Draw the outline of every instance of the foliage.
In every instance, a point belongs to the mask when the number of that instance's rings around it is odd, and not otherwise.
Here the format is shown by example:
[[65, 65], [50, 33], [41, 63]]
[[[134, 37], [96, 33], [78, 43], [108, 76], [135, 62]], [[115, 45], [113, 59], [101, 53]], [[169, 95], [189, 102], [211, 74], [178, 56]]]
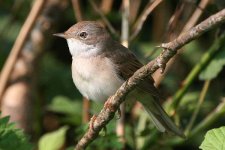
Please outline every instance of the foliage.
[[216, 78], [217, 76], [222, 70], [225, 64], [225, 46], [220, 49], [220, 53], [219, 51], [214, 58], [201, 73], [199, 76], [200, 79], [203, 80], [210, 80]]
[[0, 119], [0, 149], [3, 150], [32, 150], [32, 148], [33, 146], [29, 143], [28, 138], [23, 132], [22, 130], [15, 127], [15, 123], [9, 123], [9, 116], [1, 118]]
[[50, 111], [58, 113], [61, 113], [65, 115], [62, 119], [61, 117], [61, 121], [69, 123], [76, 124], [74, 125], [81, 123], [81, 117], [82, 109], [81, 102], [79, 101], [73, 101], [70, 99], [66, 97], [62, 96], [58, 96], [54, 98], [53, 97], [52, 103], [51, 101], [50, 105], [46, 108]]
[[57, 150], [61, 148], [63, 147], [61, 146], [63, 146], [65, 142], [65, 138], [66, 132], [68, 128], [69, 127], [65, 126], [55, 131], [54, 132], [48, 133], [41, 137], [38, 144], [39, 150]]
[[[109, 149], [113, 147], [115, 149], [121, 149], [123, 148], [123, 144], [119, 141], [119, 139], [115, 133], [114, 129], [116, 128], [116, 123], [114, 120], [114, 122], [108, 125], [107, 124], [106, 131], [101, 131], [100, 134], [100, 138], [99, 136], [98, 140], [94, 141], [87, 149], [88, 150], [97, 149], [102, 150]], [[106, 133], [103, 133], [104, 132]]]
[[217, 128], [210, 130], [206, 133], [204, 141], [202, 143], [199, 148], [203, 150], [224, 150], [225, 148], [225, 127], [219, 127], [221, 128]]

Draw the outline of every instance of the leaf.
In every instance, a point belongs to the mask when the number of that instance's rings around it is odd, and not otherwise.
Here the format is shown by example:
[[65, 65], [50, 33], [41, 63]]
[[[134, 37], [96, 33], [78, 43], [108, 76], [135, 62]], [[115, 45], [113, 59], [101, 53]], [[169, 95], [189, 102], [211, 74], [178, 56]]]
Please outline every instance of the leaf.
[[30, 144], [27, 137], [23, 132], [21, 129], [18, 129], [16, 128], [14, 123], [9, 123], [9, 116], [5, 117], [0, 119], [0, 150], [32, 150], [32, 144]]
[[224, 47], [219, 51], [221, 52], [218, 52], [214, 58], [206, 67], [200, 74], [199, 77], [200, 80], [210, 80], [216, 77], [218, 77], [216, 76], [220, 73], [222, 69], [225, 64], [225, 47]]
[[203, 150], [224, 150], [225, 148], [225, 126], [222, 127], [210, 130], [206, 133], [204, 141], [202, 143], [199, 148]]
[[52, 101], [52, 102], [48, 107], [49, 110], [60, 113], [68, 114], [72, 114], [72, 115], [76, 114], [77, 115], [81, 115], [82, 109], [81, 111], [82, 105], [81, 107], [81, 102], [75, 101], [73, 101], [66, 97], [62, 96], [59, 96], [55, 97]]
[[9, 118], [11, 117], [7, 116], [0, 119], [0, 127], [8, 126], [7, 125], [9, 121]]
[[64, 123], [70, 124], [77, 125], [81, 124], [82, 112], [82, 101], [74, 101], [64, 96], [56, 96], [52, 101], [52, 102], [48, 107], [47, 106], [48, 110], [58, 113], [65, 114], [64, 116], [60, 118], [60, 121]]
[[56, 131], [43, 135], [39, 141], [38, 146], [39, 146], [39, 150], [58, 150], [62, 147], [65, 142], [65, 138], [66, 132], [68, 128], [69, 127], [65, 126], [63, 127], [62, 127]]

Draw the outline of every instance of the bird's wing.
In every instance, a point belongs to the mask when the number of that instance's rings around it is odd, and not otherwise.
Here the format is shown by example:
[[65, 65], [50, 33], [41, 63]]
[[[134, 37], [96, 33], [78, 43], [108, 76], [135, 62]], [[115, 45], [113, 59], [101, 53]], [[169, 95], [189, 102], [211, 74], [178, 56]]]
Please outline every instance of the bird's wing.
[[[152, 77], [150, 76], [146, 78], [137, 85], [137, 89], [138, 88], [150, 94], [154, 98], [150, 99], [141, 99], [143, 98], [138, 99], [142, 104], [146, 111], [147, 111], [156, 127], [162, 132], [169, 131], [174, 133], [182, 137], [184, 137], [184, 135], [182, 131], [174, 124], [170, 118], [166, 113], [161, 106], [158, 100], [163, 99], [163, 98], [154, 85], [154, 81]], [[109, 51], [105, 53], [107, 57], [111, 59], [115, 65], [115, 67], [119, 77], [124, 80], [126, 80], [134, 74], [137, 70], [143, 66], [137, 59], [133, 53], [118, 43], [114, 43], [114, 44]]]
[[[115, 67], [119, 77], [124, 80], [126, 80], [132, 76], [135, 72], [143, 66], [143, 65], [130, 50], [123, 46], [118, 43], [114, 43], [113, 49], [107, 53], [105, 53], [105, 56], [111, 59], [115, 65]], [[149, 93], [159, 99], [162, 99], [162, 97], [154, 85], [154, 81], [152, 77], [150, 76], [149, 76], [140, 83], [137, 87], [142, 90]]]

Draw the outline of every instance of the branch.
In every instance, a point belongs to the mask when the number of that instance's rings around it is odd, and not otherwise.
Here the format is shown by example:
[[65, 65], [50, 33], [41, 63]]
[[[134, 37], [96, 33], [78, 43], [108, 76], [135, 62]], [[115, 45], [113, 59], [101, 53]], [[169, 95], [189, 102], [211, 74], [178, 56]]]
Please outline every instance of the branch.
[[[196, 127], [191, 130], [188, 136], [188, 139], [191, 139], [195, 136], [200, 132], [207, 129], [208, 128], [219, 120], [220, 120], [220, 118], [224, 116], [225, 112], [225, 99], [223, 98], [222, 100], [212, 112], [207, 115], [207, 117], [202, 120]], [[172, 139], [172, 138], [167, 140], [167, 141], [164, 142], [165, 145], [174, 145], [172, 146], [180, 144], [184, 142], [186, 142], [186, 140], [185, 140], [177, 137]]]
[[114, 36], [119, 37], [118, 33], [117, 32], [106, 17], [103, 13], [98, 7], [93, 0], [89, 0], [89, 2], [95, 11], [99, 14], [103, 21], [105, 23], [109, 30]]
[[[181, 33], [186, 31], [194, 26], [197, 22], [201, 16], [201, 15], [204, 11], [206, 7], [210, 1], [211, 0], [201, 0], [201, 1], [196, 9], [190, 18], [187, 22], [185, 26], [183, 28], [181, 32], [179, 33], [174, 32], [173, 34], [169, 33], [168, 34], [170, 39], [175, 39], [173, 38], [177, 36]], [[169, 70], [174, 63], [174, 62], [176, 59], [176, 57], [174, 57], [167, 65], [166, 71], [162, 75], [158, 72], [156, 72], [153, 76], [153, 77], [155, 80], [155, 85], [158, 86], [159, 86], [159, 85], [165, 76], [167, 71], [168, 70]], [[182, 5], [177, 7], [183, 8], [183, 6], [185, 10], [185, 6], [186, 5]], [[182, 13], [181, 12], [179, 8], [178, 10], [178, 14]], [[177, 20], [176, 13], [173, 18], [175, 19], [176, 18]], [[177, 23], [176, 22], [175, 27], [176, 29], [177, 27], [176, 28]], [[173, 30], [175, 29], [173, 28], [172, 30], [170, 29], [171, 30], [170, 33]], [[172, 21], [173, 25], [174, 24], [173, 22], [175, 21]], [[152, 53], [154, 52], [153, 50]], [[173, 20], [172, 18], [171, 20]], [[171, 23], [170, 25], [172, 25]], [[202, 9], [199, 9], [200, 8]], [[182, 10], [183, 12], [183, 9]]]
[[[46, 49], [49, 44], [51, 39], [50, 37], [54, 29], [63, 17], [63, 13], [67, 7], [67, 0], [47, 0], [44, 6], [41, 10], [39, 15], [30, 31], [29, 30], [29, 35], [24, 44], [19, 55], [16, 60], [15, 64], [13, 67], [12, 71], [9, 76], [9, 81], [2, 98], [1, 109], [1, 116], [10, 115], [10, 120], [15, 123], [17, 127], [22, 128], [27, 133], [32, 133], [32, 127], [31, 125], [35, 119], [33, 115], [35, 113], [41, 113], [39, 109], [35, 110], [38, 112], [32, 111], [36, 108], [33, 100], [37, 96], [35, 84], [37, 76], [41, 75], [37, 68], [41, 62], [41, 57], [43, 53]], [[55, 12], [52, 13], [53, 8]]]
[[194, 124], [198, 114], [200, 111], [202, 105], [205, 99], [207, 92], [209, 88], [209, 86], [211, 82], [211, 80], [206, 80], [204, 83], [204, 85], [200, 94], [200, 96], [196, 107], [187, 126], [185, 130], [185, 134], [186, 133], [185, 135], [187, 135], [191, 132], [190, 131], [192, 128]]
[[152, 3], [150, 0], [149, 3], [147, 5], [146, 9], [145, 9], [136, 22], [134, 26], [135, 27], [133, 33], [130, 38], [130, 41], [134, 39], [138, 34], [141, 30], [144, 23], [149, 15], [162, 1], [163, 0], [156, 0]]
[[82, 21], [83, 19], [82, 11], [80, 3], [80, 0], [72, 0], [72, 4], [74, 12], [75, 17], [77, 20], [78, 21]]
[[202, 14], [207, 6], [210, 2], [210, 0], [201, 0], [201, 1], [198, 6], [196, 10], [194, 12], [189, 20], [185, 26], [184, 25], [183, 31], [185, 31], [189, 29], [195, 25]]
[[[123, 0], [122, 5], [123, 9], [122, 10], [122, 21], [121, 30], [122, 28], [121, 37], [121, 41], [122, 45], [128, 48], [129, 46], [129, 27], [130, 5], [130, 1], [128, 0]], [[118, 138], [119, 136], [119, 141], [122, 143], [124, 148], [125, 148], [125, 141], [126, 143], [125, 134], [125, 103], [122, 103], [120, 106], [120, 118], [117, 122], [116, 131]]]
[[116, 111], [119, 107], [121, 103], [125, 100], [126, 95], [132, 90], [134, 89], [137, 84], [138, 84], [145, 78], [160, 68], [161, 68], [162, 73], [166, 65], [166, 64], [177, 52], [177, 50], [186, 44], [195, 39], [210, 29], [211, 29], [217, 26], [225, 21], [225, 9], [224, 9], [219, 12], [205, 20], [185, 33], [181, 34], [178, 38], [171, 42], [167, 43], [164, 43], [159, 47], [163, 47], [164, 49], [160, 55], [154, 60], [136, 71], [133, 76], [132, 76], [126, 81], [122, 84], [122, 85], [113, 96], [109, 97], [100, 113], [99, 114], [92, 123], [93, 127], [88, 130], [78, 143], [75, 148], [76, 150], [80, 150], [84, 149], [95, 139], [96, 139], [101, 129], [105, 127], [108, 122], [114, 117]]
[[[90, 119], [91, 114], [89, 110], [90, 110], [91, 105], [91, 101], [84, 97], [83, 96], [82, 105], [83, 103], [82, 114], [82, 122], [84, 123], [88, 123]], [[72, 0], [73, 8], [75, 16], [75, 17], [78, 22], [84, 20], [84, 17], [82, 13], [82, 8], [80, 4], [80, 0]]]
[[204, 53], [200, 59], [199, 64], [198, 62], [190, 72], [182, 83], [182, 85], [180, 89], [176, 92], [172, 99], [172, 102], [168, 110], [170, 114], [174, 114], [179, 105], [182, 98], [189, 88], [190, 86], [193, 82], [197, 76], [210, 61], [220, 49], [221, 46], [224, 45], [225, 39], [224, 35], [220, 35], [222, 36], [215, 40], [214, 40], [213, 44], [209, 49], [209, 50]]
[[28, 36], [37, 18], [43, 7], [45, 3], [45, 0], [36, 0], [29, 15], [26, 20], [13, 46], [9, 56], [2, 70], [0, 78], [0, 101], [1, 101], [4, 91], [8, 81], [10, 75], [13, 69], [15, 63]]

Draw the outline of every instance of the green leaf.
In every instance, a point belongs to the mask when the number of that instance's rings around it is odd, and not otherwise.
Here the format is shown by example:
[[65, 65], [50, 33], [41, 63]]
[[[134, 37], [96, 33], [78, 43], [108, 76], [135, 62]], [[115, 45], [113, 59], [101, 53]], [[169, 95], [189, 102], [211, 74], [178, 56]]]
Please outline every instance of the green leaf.
[[46, 134], [42, 136], [38, 144], [39, 148], [39, 150], [58, 150], [62, 147], [65, 142], [65, 138], [66, 132], [68, 128], [69, 127], [66, 126], [62, 127], [56, 131], [49, 133]]
[[11, 117], [7, 116], [0, 119], [0, 127], [3, 127], [7, 126], [8, 122], [9, 122], [9, 118]]
[[82, 107], [81, 102], [77, 101], [73, 101], [66, 97], [62, 96], [59, 96], [55, 97], [52, 101], [52, 102], [48, 107], [49, 110], [60, 113], [74, 115], [74, 114], [79, 115], [81, 115], [82, 109], [81, 109]]
[[69, 123], [70, 124], [77, 125], [81, 124], [82, 116], [82, 101], [75, 101], [68, 98], [64, 96], [56, 96], [52, 101], [52, 102], [48, 107], [47, 106], [48, 110], [58, 113], [64, 114], [66, 115], [62, 117], [61, 116], [60, 121], [67, 124]]
[[218, 52], [214, 58], [206, 67], [200, 74], [199, 76], [200, 80], [210, 80], [216, 77], [217, 77], [217, 76], [221, 71], [223, 67], [225, 64], [225, 47], [224, 47], [219, 51], [221, 52]]
[[32, 150], [32, 145], [28, 142], [28, 138], [27, 137], [23, 132], [21, 129], [18, 129], [16, 128], [14, 123], [9, 123], [9, 116], [0, 119], [0, 150]]
[[225, 126], [222, 127], [210, 130], [206, 133], [204, 141], [202, 143], [199, 148], [203, 150], [224, 150], [225, 148]]

